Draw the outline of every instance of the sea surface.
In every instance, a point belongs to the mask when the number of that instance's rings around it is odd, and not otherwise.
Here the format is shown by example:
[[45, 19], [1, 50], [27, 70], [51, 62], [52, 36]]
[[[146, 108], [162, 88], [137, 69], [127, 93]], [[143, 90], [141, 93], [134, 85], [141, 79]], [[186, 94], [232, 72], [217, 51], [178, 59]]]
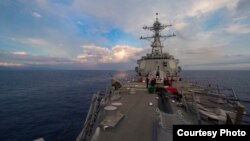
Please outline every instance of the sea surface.
[[[73, 71], [57, 71], [51, 70], [47, 71], [43, 70], [39, 71], [31, 70], [27, 70], [23, 71], [19, 70], [7, 71], [0, 71], [0, 141], [31, 141], [35, 139], [43, 137], [47, 141], [71, 141], [75, 140], [83, 125], [83, 123], [89, 107], [92, 94], [98, 90], [104, 93], [110, 84], [111, 76], [118, 74], [122, 77], [127, 77], [131, 78], [135, 73], [132, 71], [121, 72], [117, 73], [116, 71], [89, 71], [85, 70]], [[246, 100], [250, 100], [250, 71], [182, 71], [182, 77], [191, 81], [201, 83], [205, 85], [210, 84], [214, 84], [229, 87], [233, 87], [239, 98]], [[249, 109], [250, 109], [249, 103], [242, 103]], [[249, 118], [245, 118], [246, 121], [250, 121]]]

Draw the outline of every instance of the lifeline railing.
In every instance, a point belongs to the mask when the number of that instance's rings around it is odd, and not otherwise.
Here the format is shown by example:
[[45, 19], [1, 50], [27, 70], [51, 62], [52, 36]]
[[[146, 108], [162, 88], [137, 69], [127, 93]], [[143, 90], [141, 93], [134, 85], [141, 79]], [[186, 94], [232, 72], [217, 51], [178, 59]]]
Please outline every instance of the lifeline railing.
[[91, 138], [92, 134], [97, 118], [98, 114], [100, 110], [100, 107], [101, 101], [103, 97], [103, 95], [99, 92], [97, 92], [97, 93], [93, 95], [91, 102], [91, 103], [86, 119], [82, 130], [76, 140], [77, 141], [87, 141]]
[[[196, 102], [196, 95], [204, 95], [216, 98], [219, 98], [223, 100], [226, 100], [228, 104], [232, 104], [230, 105], [235, 108], [236, 111], [230, 111], [236, 114], [236, 116], [234, 120], [232, 119], [230, 119], [234, 121], [234, 124], [240, 124], [242, 121], [242, 116], [244, 115], [245, 107], [240, 103], [241, 101], [248, 102], [250, 101], [246, 100], [240, 100], [236, 94], [233, 88], [220, 88], [217, 84], [217, 88], [213, 87], [211, 87], [211, 85], [204, 89], [207, 92], [198, 92], [190, 90], [192, 98], [192, 104], [188, 106], [186, 99], [182, 101], [187, 110], [190, 110], [196, 114], [198, 120], [198, 124], [202, 123], [201, 122], [201, 120], [199, 112], [197, 106], [197, 104], [201, 104], [203, 103]], [[208, 105], [204, 105], [202, 106], [206, 106]], [[181, 94], [183, 95], [182, 91]], [[200, 86], [199, 84], [198, 86]]]

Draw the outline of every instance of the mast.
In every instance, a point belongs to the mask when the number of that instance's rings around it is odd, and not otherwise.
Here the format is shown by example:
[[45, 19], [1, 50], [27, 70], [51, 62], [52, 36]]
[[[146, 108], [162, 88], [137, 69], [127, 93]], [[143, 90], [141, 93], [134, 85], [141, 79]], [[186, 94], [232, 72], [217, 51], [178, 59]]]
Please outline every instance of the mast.
[[[163, 45], [162, 46], [160, 38], [167, 38], [171, 37], [176, 36], [174, 33], [170, 35], [171, 34], [167, 35], [161, 35], [160, 32], [164, 29], [173, 25], [169, 24], [171, 25], [165, 25], [161, 24], [158, 20], [158, 13], [156, 13], [156, 20], [153, 25], [154, 26], [144, 26], [143, 29], [145, 30], [149, 30], [155, 33], [151, 36], [147, 37], [142, 37], [141, 35], [140, 39], [144, 39], [148, 40], [152, 42], [151, 46], [152, 48], [152, 54], [155, 56], [160, 56], [162, 55], [162, 51]], [[150, 40], [153, 39], [153, 41]]]

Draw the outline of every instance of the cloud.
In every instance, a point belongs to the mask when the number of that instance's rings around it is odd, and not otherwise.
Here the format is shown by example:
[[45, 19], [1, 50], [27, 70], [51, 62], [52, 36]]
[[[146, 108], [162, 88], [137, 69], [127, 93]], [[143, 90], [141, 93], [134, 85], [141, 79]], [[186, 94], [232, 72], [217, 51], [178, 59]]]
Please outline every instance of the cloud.
[[81, 26], [85, 25], [80, 21], [77, 21], [77, 24]]
[[[232, 19], [235, 20], [233, 21], [239, 22], [244, 20], [248, 18], [250, 15], [244, 15], [242, 16], [238, 16]], [[250, 14], [250, 13], [249, 12], [249, 14]]]
[[[203, 59], [199, 59], [197, 58], [193, 60], [192, 59], [187, 62], [183, 61], [186, 63], [180, 62], [184, 65], [182, 65], [185, 69], [198, 70], [207, 70], [205, 69], [212, 70], [221, 70], [225, 69], [238, 70], [249, 70], [250, 68], [250, 52], [243, 52], [245, 53], [241, 53], [223, 54], [219, 54], [212, 56], [211, 56], [205, 60]], [[191, 62], [193, 63], [190, 63]]]
[[[155, 2], [148, 0], [142, 1], [144, 2], [131, 0], [123, 1], [111, 0], [107, 1], [97, 0], [89, 1], [75, 0], [73, 4], [72, 3], [72, 8], [76, 10], [79, 13], [85, 14], [90, 16], [91, 18], [95, 19], [100, 23], [107, 24], [111, 24], [111, 26], [121, 28], [126, 32], [128, 32], [137, 35], [141, 32], [141, 27], [145, 24], [152, 23], [152, 16], [154, 19], [154, 15], [157, 11], [153, 11], [153, 7], [157, 7]], [[159, 13], [162, 14], [163, 16], [163, 13]]]
[[39, 38], [26, 38], [18, 41], [24, 44], [27, 44], [33, 46], [49, 46], [50, 43], [47, 41], [43, 39]]
[[[105, 21], [112, 24], [113, 26], [118, 27], [123, 29], [127, 32], [140, 36], [142, 32], [141, 28], [144, 24], [149, 25], [153, 23], [152, 19], [156, 16], [154, 15], [157, 11], [159, 13], [159, 17], [162, 23], [166, 23], [166, 24], [177, 21], [178, 30], [190, 24], [184, 19], [191, 17], [199, 17], [202, 15], [214, 12], [224, 7], [231, 11], [235, 10], [240, 0], [198, 0], [200, 1], [194, 0], [178, 0], [180, 1], [167, 0], [151, 1], [153, 0], [137, 1], [131, 0], [123, 1], [109, 0], [108, 2], [100, 0], [85, 1], [79, 0], [75, 0], [72, 5], [73, 9], [75, 9], [79, 12], [90, 15], [92, 18], [100, 20], [101, 23]], [[98, 5], [95, 4], [98, 3]]]
[[[22, 44], [26, 46], [27, 47], [38, 50], [38, 52], [44, 52], [48, 54], [48, 55], [61, 57], [64, 56], [69, 57], [71, 55], [69, 49], [68, 51], [68, 47], [64, 45], [64, 42], [67, 42], [66, 38], [64, 41], [59, 40], [61, 41], [55, 40], [57, 41], [49, 41], [52, 39], [46, 39], [46, 37], [41, 38], [29, 37], [24, 37], [20, 38], [16, 37], [10, 37], [12, 38], [8, 38], [13, 42], [18, 44]], [[19, 53], [19, 55], [21, 54], [23, 53]], [[73, 42], [72, 45], [73, 47]], [[24, 52], [23, 55], [25, 54]]]
[[238, 4], [236, 10], [237, 8], [237, 14], [238, 16], [247, 15], [249, 16], [250, 12], [249, 9], [250, 1], [248, 0], [240, 0]]
[[23, 66], [23, 64], [10, 62], [0, 62], [0, 67], [18, 67]]
[[42, 18], [42, 17], [39, 13], [35, 12], [32, 12], [32, 16], [36, 18]]
[[[86, 64], [96, 66], [101, 68], [104, 66], [121, 68], [125, 64], [135, 64], [137, 59], [150, 50], [150, 43], [138, 40], [136, 39], [141, 36], [151, 36], [152, 32], [143, 30], [141, 26], [146, 25], [151, 26], [155, 19], [155, 13], [158, 12], [160, 22], [164, 24], [173, 24], [169, 32], [175, 31], [177, 37], [166, 40], [166, 51], [178, 58], [183, 65], [203, 66], [200, 64], [206, 64], [218, 62], [226, 63], [225, 55], [235, 53], [240, 54], [249, 49], [249, 40], [248, 36], [250, 32], [249, 13], [249, 0], [159, 0], [155, 1], [149, 0], [139, 1], [131, 0], [123, 1], [111, 0], [107, 1], [99, 0], [87, 0], [61, 1], [37, 0], [33, 1], [25, 0], [21, 0], [16, 2], [11, 2], [4, 5], [0, 26], [3, 27], [0, 37], [0, 47], [4, 49], [14, 51], [7, 56], [8, 60], [0, 60], [3, 62], [15, 62], [25, 64], [77, 64], [83, 66]], [[16, 24], [16, 19], [21, 18], [20, 24]], [[5, 37], [13, 37], [5, 41]], [[14, 18], [8, 18], [11, 13]], [[22, 50], [27, 52], [21, 54]], [[129, 70], [131, 65], [127, 65]], [[13, 9], [11, 11], [5, 9]], [[37, 20], [40, 16], [41, 20]]]
[[43, 64], [65, 64], [74, 62], [74, 60], [69, 59], [65, 58], [55, 57], [46, 56], [36, 55], [21, 51], [17, 52], [1, 51], [0, 49], [0, 62], [7, 62], [9, 63], [4, 66], [7, 66], [9, 64], [14, 66], [16, 63], [18, 67], [18, 64], [22, 64], [22, 66], [32, 65]]
[[232, 10], [236, 8], [238, 3], [241, 0], [198, 0], [200, 1], [195, 1], [190, 10], [187, 14], [187, 15], [192, 17], [211, 12], [218, 10], [220, 8], [225, 7], [229, 9], [230, 10]]
[[223, 29], [229, 33], [238, 34], [249, 34], [250, 32], [250, 26], [248, 25], [236, 24], [232, 24], [234, 25], [231, 25]]
[[80, 54], [82, 55], [78, 55], [77, 58], [77, 59], [86, 60], [90, 58], [97, 57], [95, 55], [89, 54]]
[[183, 50], [185, 54], [195, 55], [199, 54], [197, 55], [209, 55], [209, 56], [215, 52], [218, 52], [216, 51], [211, 47], [200, 47], [198, 48], [191, 48]]
[[145, 49], [141, 48], [136, 48], [131, 46], [125, 45], [117, 45], [111, 48], [107, 48], [94, 45], [85, 45], [81, 48], [83, 48], [83, 54], [78, 55], [77, 58], [78, 59], [81, 61], [86, 62], [94, 62], [102, 64], [117, 63], [128, 62], [133, 60], [134, 62], [136, 59], [140, 59], [137, 57], [143, 54], [144, 52], [145, 54]]
[[188, 27], [189, 24], [185, 22], [176, 22], [174, 25], [175, 29], [179, 31], [181, 31]]
[[[119, 61], [111, 60], [116, 58], [120, 59], [118, 55], [120, 51], [119, 50], [125, 47], [118, 47], [114, 50], [118, 50], [119, 51], [114, 51], [114, 55], [108, 56], [106, 53], [106, 57], [103, 53], [99, 53], [103, 55], [98, 58], [97, 56], [82, 54], [77, 57], [73, 59], [63, 58], [57, 57], [53, 57], [37, 55], [30, 54], [30, 53], [24, 56], [16, 55], [15, 56], [14, 52], [11, 52], [0, 50], [0, 67], [18, 67], [24, 69], [64, 69], [68, 70], [75, 69], [103, 69], [107, 70], [120, 69], [126, 69], [135, 67], [134, 63], [119, 60], [120, 63], [117, 62]], [[105, 61], [105, 58], [109, 58], [107, 57], [111, 57], [112, 58]], [[98, 60], [100, 61], [98, 62], [94, 62]], [[93, 59], [92, 57], [94, 57], [94, 61]]]
[[208, 64], [199, 64], [191, 65], [193, 64], [187, 65], [183, 65], [185, 68], [185, 70], [249, 70], [250, 68], [250, 63], [236, 63], [238, 64], [234, 63], [235, 64], [229, 63], [212, 63]]
[[13, 52], [14, 55], [17, 55], [24, 56], [28, 54], [27, 52], [20, 51], [18, 52]]

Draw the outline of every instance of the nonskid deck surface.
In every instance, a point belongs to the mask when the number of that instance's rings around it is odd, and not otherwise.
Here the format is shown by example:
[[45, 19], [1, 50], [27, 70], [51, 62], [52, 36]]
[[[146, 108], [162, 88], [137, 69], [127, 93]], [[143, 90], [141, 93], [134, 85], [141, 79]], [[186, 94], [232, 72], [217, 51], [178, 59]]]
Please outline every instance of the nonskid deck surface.
[[[185, 81], [172, 83], [177, 89], [185, 95], [185, 100], [190, 100], [190, 91], [199, 91], [203, 93], [202, 95], [197, 95], [195, 101], [197, 101], [197, 97], [201, 103], [197, 103], [197, 111], [193, 111], [192, 102], [190, 106], [190, 101], [186, 101], [189, 106], [187, 110], [184, 103], [181, 104], [177, 101], [173, 97], [165, 95], [166, 102], [161, 102], [162, 99], [156, 94], [150, 94], [147, 89], [145, 83], [137, 82], [131, 82], [123, 85], [123, 87], [119, 90], [121, 93], [121, 98], [116, 101], [111, 102], [118, 102], [122, 103], [122, 106], [118, 106], [117, 112], [118, 111], [124, 115], [124, 118], [117, 123], [114, 127], [109, 127], [104, 130], [103, 125], [98, 136], [97, 140], [100, 141], [139, 141], [137, 140], [149, 141], [154, 140], [163, 141], [167, 139], [172, 141], [172, 129], [173, 125], [184, 124], [198, 124], [198, 118], [196, 112], [205, 113], [203, 114], [209, 113], [216, 118], [221, 116], [220, 115], [212, 112], [211, 107], [204, 106], [207, 105], [213, 105], [217, 108], [221, 108], [225, 107], [226, 103], [220, 104], [209, 101], [212, 98], [207, 98], [206, 93], [207, 90], [191, 83]], [[201, 124], [210, 124], [212, 123], [203, 120]], [[151, 101], [153, 104], [151, 107], [149, 104]], [[218, 120], [223, 122], [224, 119], [218, 119]], [[158, 97], [158, 101], [156, 97]]]
[[[117, 109], [125, 116], [115, 127], [106, 129], [105, 131], [103, 130], [102, 129], [98, 138], [99, 141], [138, 141], [138, 140], [149, 141], [153, 139], [153, 126], [157, 119], [156, 111], [157, 105], [157, 103], [156, 94], [149, 94], [146, 88], [146, 87], [145, 83], [140, 83], [132, 82], [124, 86], [121, 90], [121, 99], [117, 100], [123, 104], [122, 106]], [[133, 89], [134, 87], [135, 92], [134, 94], [130, 94], [130, 89]], [[149, 106], [149, 102], [151, 102], [154, 104], [151, 106]]]
[[[164, 141], [165, 139], [172, 140], [172, 124], [186, 124], [178, 119], [177, 111], [181, 113], [185, 118], [186, 123], [189, 124], [195, 123], [195, 115], [186, 112], [185, 109], [176, 106], [176, 103], [170, 99], [163, 103], [157, 100], [158, 94], [150, 94], [147, 89], [145, 83], [137, 82], [131, 82], [129, 83], [122, 86], [124, 87], [120, 90], [121, 92], [121, 99], [117, 100], [123, 104], [118, 110], [125, 116], [115, 127], [106, 129], [105, 131], [102, 129], [98, 138], [98, 141], [114, 141], [118, 140], [125, 141], [129, 140], [134, 141], [142, 140], [145, 141], [149, 141], [153, 140]], [[159, 108], [159, 110], [166, 109], [165, 113], [166, 112], [175, 118], [172, 122], [170, 122], [167, 128], [162, 128], [159, 124], [159, 116], [155, 109]], [[135, 90], [134, 94], [131, 94], [131, 89]], [[149, 106], [149, 102], [153, 102], [153, 106]], [[170, 106], [173, 110], [169, 110]], [[183, 86], [183, 84], [180, 85]]]

